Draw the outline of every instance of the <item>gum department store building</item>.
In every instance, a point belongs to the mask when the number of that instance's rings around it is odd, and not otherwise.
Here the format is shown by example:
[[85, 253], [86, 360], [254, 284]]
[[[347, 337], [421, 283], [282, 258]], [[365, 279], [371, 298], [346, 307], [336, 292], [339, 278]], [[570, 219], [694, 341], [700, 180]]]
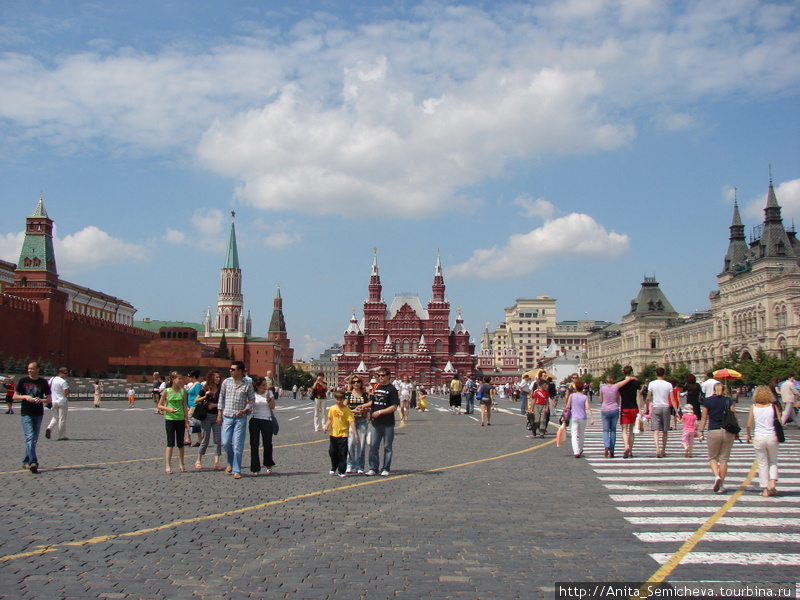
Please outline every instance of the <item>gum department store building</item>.
[[763, 224], [755, 227], [748, 244], [738, 207], [735, 202], [728, 248], [722, 270], [717, 277], [718, 289], [710, 293], [711, 309], [685, 318], [676, 312], [653, 277], [645, 277], [637, 298], [631, 301], [631, 309], [618, 324], [610, 325], [591, 334], [587, 341], [590, 373], [599, 374], [616, 363], [632, 365], [637, 372], [650, 363], [667, 364], [674, 368], [683, 363], [695, 374], [705, 373], [717, 362], [734, 354], [741, 359], [753, 358], [759, 349], [781, 357], [788, 349], [796, 349], [800, 340], [800, 243], [793, 228], [785, 228], [773, 186], [770, 180]]

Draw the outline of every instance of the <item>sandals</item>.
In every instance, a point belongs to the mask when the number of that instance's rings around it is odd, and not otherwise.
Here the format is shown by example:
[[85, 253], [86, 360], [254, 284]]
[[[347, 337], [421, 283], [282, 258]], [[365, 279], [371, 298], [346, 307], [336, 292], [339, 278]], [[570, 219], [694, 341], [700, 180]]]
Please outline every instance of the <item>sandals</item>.
[[173, 472], [171, 468], [167, 468], [166, 470], [165, 468], [165, 474], [166, 474], [170, 475], [174, 473]]
[[202, 470], [202, 463], [199, 461], [197, 461], [194, 466], [198, 470]]
[[187, 470], [184, 466], [180, 466], [179, 470], [180, 470], [181, 473], [186, 473], [187, 471]]
[[223, 467], [219, 464], [215, 464], [213, 468], [215, 469], [213, 470], [219, 471], [223, 470]]

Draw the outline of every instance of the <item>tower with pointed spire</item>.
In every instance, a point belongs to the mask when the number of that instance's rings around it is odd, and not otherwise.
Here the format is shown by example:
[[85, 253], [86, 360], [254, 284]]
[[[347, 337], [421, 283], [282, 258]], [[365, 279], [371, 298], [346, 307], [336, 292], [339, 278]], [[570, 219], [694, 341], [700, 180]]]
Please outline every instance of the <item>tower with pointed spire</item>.
[[228, 334], [244, 335], [242, 281], [242, 272], [240, 268], [235, 229], [235, 212], [231, 210], [231, 224], [225, 262], [221, 270], [220, 281], [220, 288], [217, 303], [216, 330]]
[[15, 286], [33, 288], [38, 287], [57, 289], [59, 281], [53, 244], [53, 222], [48, 216], [43, 203], [43, 196], [40, 195], [37, 205], [32, 215], [26, 218], [26, 225], [25, 234], [15, 277]]
[[389, 306], [382, 296], [382, 284], [379, 272], [377, 248], [375, 248], [368, 286], [368, 295], [363, 307], [363, 317], [359, 322], [354, 310], [344, 334], [343, 352], [339, 359], [339, 380], [360, 369], [367, 369], [362, 375], [369, 376], [381, 366], [387, 366], [398, 376], [408, 375], [424, 385], [438, 385], [450, 380], [454, 371], [464, 374], [473, 372], [475, 366], [474, 345], [470, 340], [459, 309], [454, 326], [450, 327], [450, 304], [445, 295], [445, 286], [440, 255], [437, 251], [431, 299], [425, 307], [417, 296], [406, 294], [397, 295]]

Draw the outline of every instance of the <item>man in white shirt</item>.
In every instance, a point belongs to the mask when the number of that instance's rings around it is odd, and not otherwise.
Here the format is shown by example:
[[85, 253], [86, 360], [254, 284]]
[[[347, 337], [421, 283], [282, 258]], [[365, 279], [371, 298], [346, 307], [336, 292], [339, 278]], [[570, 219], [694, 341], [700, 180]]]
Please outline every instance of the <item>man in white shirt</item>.
[[670, 399], [673, 389], [672, 384], [665, 380], [665, 369], [659, 366], [656, 370], [657, 379], [651, 382], [648, 387], [647, 402], [652, 403], [651, 416], [651, 428], [654, 434], [654, 441], [656, 449], [656, 458], [664, 457], [671, 418], [670, 407]]
[[706, 379], [701, 385], [701, 389], [704, 397], [709, 397], [714, 395], [714, 388], [717, 383], [719, 383], [713, 376], [713, 372], [708, 372], [706, 375]]
[[516, 383], [516, 387], [519, 393], [520, 403], [520, 414], [525, 415], [527, 411], [528, 397], [531, 392], [531, 381], [530, 376], [526, 373], [519, 382]]
[[68, 407], [69, 388], [66, 379], [68, 372], [67, 367], [61, 367], [58, 371], [57, 375], [51, 379], [49, 383], [51, 388], [53, 416], [45, 432], [45, 437], [49, 439], [51, 438], [53, 428], [56, 429], [57, 440], [66, 440], [70, 439], [66, 435], [66, 426]]

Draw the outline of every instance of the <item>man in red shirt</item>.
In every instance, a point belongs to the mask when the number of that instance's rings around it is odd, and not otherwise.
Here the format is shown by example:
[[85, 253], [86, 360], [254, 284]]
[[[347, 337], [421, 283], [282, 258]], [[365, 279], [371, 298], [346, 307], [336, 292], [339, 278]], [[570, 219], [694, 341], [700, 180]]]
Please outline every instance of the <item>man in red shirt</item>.
[[532, 414], [531, 431], [535, 438], [538, 432], [539, 437], [544, 438], [547, 431], [548, 422], [547, 419], [547, 412], [549, 400], [548, 385], [546, 381], [541, 381], [536, 389], [530, 397], [529, 405], [530, 407], [529, 414]]

